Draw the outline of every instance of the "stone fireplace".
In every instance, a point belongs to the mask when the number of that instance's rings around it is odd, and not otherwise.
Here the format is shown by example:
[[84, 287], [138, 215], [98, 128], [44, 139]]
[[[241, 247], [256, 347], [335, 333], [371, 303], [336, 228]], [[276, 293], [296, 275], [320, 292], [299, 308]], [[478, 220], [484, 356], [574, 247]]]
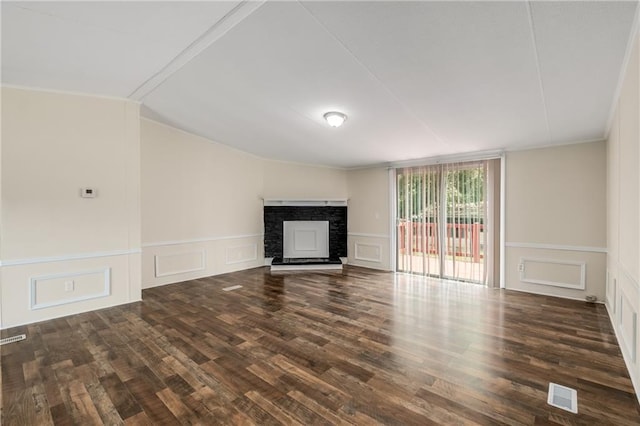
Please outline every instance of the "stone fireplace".
[[[296, 269], [312, 269], [320, 265], [337, 265], [340, 269], [342, 264], [340, 258], [347, 257], [347, 205], [346, 200], [265, 200], [264, 206], [265, 258], [271, 258], [272, 270], [277, 265], [305, 265], [309, 267]], [[289, 266], [285, 269], [295, 269]]]

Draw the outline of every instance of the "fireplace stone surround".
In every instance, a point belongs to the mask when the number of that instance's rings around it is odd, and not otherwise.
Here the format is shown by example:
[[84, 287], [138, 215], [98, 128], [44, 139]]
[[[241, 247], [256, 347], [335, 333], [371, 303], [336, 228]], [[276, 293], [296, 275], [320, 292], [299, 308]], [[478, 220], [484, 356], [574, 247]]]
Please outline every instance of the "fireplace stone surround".
[[[336, 264], [341, 265], [340, 258], [347, 257], [347, 205], [346, 200], [265, 200], [264, 207], [264, 248], [265, 258], [273, 258], [273, 264], [300, 265], [305, 263], [312, 264]], [[317, 259], [283, 259], [283, 234], [285, 221], [327, 221], [329, 225], [329, 258]]]

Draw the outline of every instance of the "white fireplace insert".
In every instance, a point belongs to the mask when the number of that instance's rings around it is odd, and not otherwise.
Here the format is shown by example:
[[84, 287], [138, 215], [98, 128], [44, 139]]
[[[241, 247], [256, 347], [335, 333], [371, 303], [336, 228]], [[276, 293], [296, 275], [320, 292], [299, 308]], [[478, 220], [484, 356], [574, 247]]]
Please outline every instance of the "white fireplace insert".
[[283, 221], [283, 258], [329, 258], [329, 221]]

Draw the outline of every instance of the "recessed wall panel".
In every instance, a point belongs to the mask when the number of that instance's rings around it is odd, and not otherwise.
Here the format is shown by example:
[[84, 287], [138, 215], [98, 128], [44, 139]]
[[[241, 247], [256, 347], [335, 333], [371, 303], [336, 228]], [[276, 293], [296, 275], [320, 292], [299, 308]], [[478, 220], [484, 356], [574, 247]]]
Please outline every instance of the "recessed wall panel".
[[197, 251], [162, 255], [155, 255], [155, 276], [160, 277], [204, 270], [205, 268], [205, 251], [203, 250]]
[[98, 269], [100, 270], [81, 271], [32, 277], [30, 281], [30, 308], [34, 310], [82, 301], [106, 296], [110, 295], [110, 268]]
[[356, 242], [354, 245], [355, 253], [354, 258], [357, 260], [363, 261], [380, 263], [382, 260], [381, 255], [382, 249], [380, 244], [372, 244], [368, 243]]
[[637, 359], [636, 349], [637, 337], [637, 312], [635, 308], [635, 305], [624, 292], [621, 292], [620, 301], [619, 324], [621, 332], [620, 335], [623, 348], [627, 353], [632, 361], [632, 362], [636, 363]]
[[552, 259], [526, 258], [521, 258], [520, 265], [520, 280], [529, 283], [577, 289], [585, 289], [586, 281], [586, 263], [578, 261], [564, 261]]
[[252, 261], [256, 261], [258, 256], [258, 249], [256, 243], [233, 246], [226, 248], [226, 263], [227, 265]]

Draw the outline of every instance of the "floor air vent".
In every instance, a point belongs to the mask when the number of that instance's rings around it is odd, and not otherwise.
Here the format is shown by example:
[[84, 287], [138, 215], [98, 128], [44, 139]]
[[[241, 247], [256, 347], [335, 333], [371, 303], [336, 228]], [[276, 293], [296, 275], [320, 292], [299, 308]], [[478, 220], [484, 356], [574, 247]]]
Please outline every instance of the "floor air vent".
[[16, 342], [21, 341], [26, 339], [26, 335], [24, 334], [20, 335], [19, 335], [11, 337], [0, 339], [0, 346], [3, 345]]
[[221, 290], [225, 291], [231, 291], [239, 289], [243, 287], [242, 285], [233, 285], [235, 286], [226, 287]]
[[549, 384], [548, 404], [567, 411], [577, 414], [578, 410], [577, 403], [577, 390], [553, 383]]

